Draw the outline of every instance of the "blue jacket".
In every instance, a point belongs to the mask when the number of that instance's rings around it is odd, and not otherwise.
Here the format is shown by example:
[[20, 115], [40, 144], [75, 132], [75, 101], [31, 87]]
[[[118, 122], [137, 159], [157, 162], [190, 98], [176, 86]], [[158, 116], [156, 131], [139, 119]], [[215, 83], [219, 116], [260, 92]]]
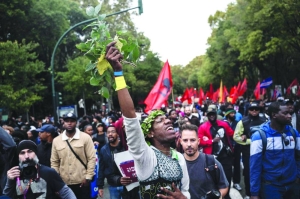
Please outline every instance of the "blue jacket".
[[266, 181], [278, 186], [283, 186], [290, 183], [294, 182], [296, 178], [300, 178], [300, 137], [298, 131], [294, 130], [296, 131], [297, 146], [295, 146], [295, 141], [289, 129], [293, 127], [286, 125], [285, 132], [287, 136], [286, 138], [290, 140], [289, 145], [285, 146], [281, 134], [270, 127], [270, 121], [261, 125], [260, 128], [266, 132], [267, 144], [266, 150], [263, 158], [262, 151], [263, 147], [261, 137], [258, 131], [254, 133], [251, 138], [251, 142], [250, 171], [250, 185], [251, 196], [258, 196], [262, 182]]
[[[122, 183], [121, 185], [120, 180], [122, 176], [116, 165], [114, 160], [113, 153], [110, 149], [109, 143], [107, 143], [101, 148], [99, 156], [99, 169], [97, 185], [99, 189], [103, 189], [104, 183], [104, 178], [107, 178], [107, 181], [110, 186], [122, 186]], [[121, 152], [124, 151], [123, 147], [121, 146], [121, 142], [120, 142], [118, 147], [117, 148], [117, 152]]]

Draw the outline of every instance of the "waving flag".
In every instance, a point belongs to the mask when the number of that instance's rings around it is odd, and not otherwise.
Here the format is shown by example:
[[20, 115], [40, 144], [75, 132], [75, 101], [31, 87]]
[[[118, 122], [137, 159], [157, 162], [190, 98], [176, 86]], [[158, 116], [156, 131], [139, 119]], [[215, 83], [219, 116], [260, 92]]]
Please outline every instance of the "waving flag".
[[268, 88], [273, 82], [272, 77], [270, 77], [265, 79], [261, 82], [260, 87], [261, 88]]
[[146, 113], [149, 113], [151, 110], [156, 109], [160, 109], [162, 105], [166, 102], [171, 92], [173, 84], [172, 80], [172, 76], [170, 66], [168, 62], [169, 61], [166, 61], [161, 71], [157, 81], [152, 89], [148, 95], [145, 101], [145, 103], [147, 106], [145, 110]]
[[188, 100], [188, 104], [191, 104], [192, 102], [192, 97], [191, 99], [192, 96], [190, 91], [192, 90], [190, 90], [187, 88], [186, 88], [183, 94], [181, 100], [180, 98], [181, 102], [185, 102], [183, 101]]
[[238, 94], [238, 96], [243, 96], [244, 92], [245, 93], [247, 89], [247, 81], [245, 77], [240, 87]]
[[260, 98], [260, 82], [258, 82], [254, 91], [254, 95], [256, 100], [259, 100]]
[[220, 103], [224, 102], [224, 100], [223, 96], [224, 96], [223, 90], [223, 86], [222, 79], [220, 83], [219, 94], [219, 101]]
[[205, 100], [204, 95], [203, 89], [201, 87], [199, 90], [199, 104], [202, 105], [203, 104], [203, 100]]
[[286, 93], [289, 95], [290, 95], [290, 93], [293, 87], [296, 86], [297, 86], [297, 90], [299, 86], [299, 84], [297, 78], [296, 79], [295, 78], [287, 89]]

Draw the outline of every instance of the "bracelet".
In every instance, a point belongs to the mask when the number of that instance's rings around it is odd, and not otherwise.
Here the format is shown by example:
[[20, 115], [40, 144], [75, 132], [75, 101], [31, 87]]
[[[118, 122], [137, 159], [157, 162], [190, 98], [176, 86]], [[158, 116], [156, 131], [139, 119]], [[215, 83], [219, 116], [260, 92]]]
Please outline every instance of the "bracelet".
[[123, 89], [127, 87], [124, 77], [125, 76], [117, 76], [119, 77], [115, 77], [116, 87], [115, 91], [117, 91]]
[[123, 71], [115, 71], [114, 74], [115, 77], [122, 76], [123, 76]]

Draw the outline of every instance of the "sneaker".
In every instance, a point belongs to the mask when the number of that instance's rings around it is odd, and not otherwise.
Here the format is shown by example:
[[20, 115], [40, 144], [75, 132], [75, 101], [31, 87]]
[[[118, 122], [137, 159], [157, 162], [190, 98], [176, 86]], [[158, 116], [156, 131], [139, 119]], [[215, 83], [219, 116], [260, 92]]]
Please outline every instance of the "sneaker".
[[250, 199], [250, 196], [245, 196], [244, 199]]
[[240, 185], [236, 183], [237, 184], [233, 184], [233, 188], [237, 189], [239, 191], [243, 190], [242, 189]]

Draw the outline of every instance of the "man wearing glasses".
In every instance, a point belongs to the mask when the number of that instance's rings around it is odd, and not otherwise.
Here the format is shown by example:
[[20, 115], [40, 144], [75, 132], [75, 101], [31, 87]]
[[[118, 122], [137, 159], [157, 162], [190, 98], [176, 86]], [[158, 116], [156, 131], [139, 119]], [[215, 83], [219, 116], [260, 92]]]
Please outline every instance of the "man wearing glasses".
[[242, 159], [244, 168], [243, 171], [245, 187], [246, 197], [243, 199], [249, 199], [251, 194], [250, 193], [250, 175], [249, 162], [250, 158], [251, 128], [252, 128], [260, 125], [266, 121], [265, 117], [261, 117], [259, 116], [260, 110], [259, 103], [255, 102], [253, 102], [249, 105], [248, 112], [248, 116], [244, 117], [241, 121], [239, 121], [235, 129], [234, 133], [233, 138], [236, 143], [241, 145]]
[[267, 140], [266, 147], [264, 147], [262, 138], [260, 135], [259, 131], [254, 133], [251, 139], [251, 155], [250, 159], [251, 185], [251, 199], [298, 199], [299, 197], [300, 186], [299, 182], [300, 172], [300, 137], [298, 131], [291, 128], [291, 117], [289, 107], [282, 102], [272, 102], [267, 110], [270, 117], [270, 121], [262, 125], [260, 128], [265, 134]]

